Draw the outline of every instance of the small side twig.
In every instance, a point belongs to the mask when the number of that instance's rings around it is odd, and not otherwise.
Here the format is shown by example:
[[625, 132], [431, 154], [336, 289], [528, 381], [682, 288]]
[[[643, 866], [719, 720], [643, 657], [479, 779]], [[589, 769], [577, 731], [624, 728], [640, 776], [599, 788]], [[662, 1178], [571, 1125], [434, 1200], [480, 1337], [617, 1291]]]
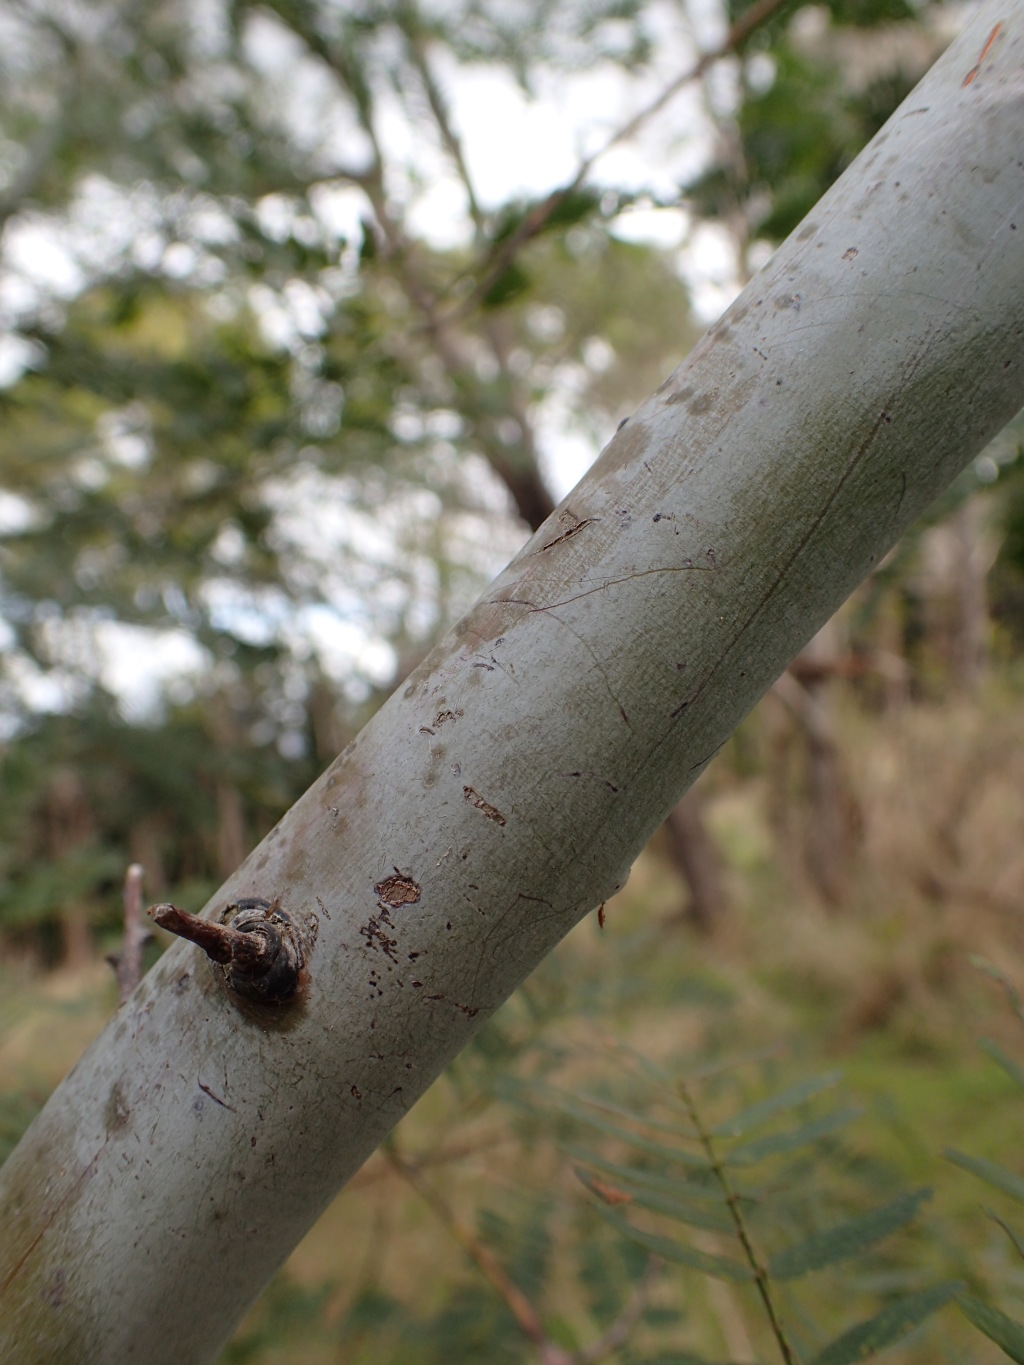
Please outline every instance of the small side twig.
[[252, 973], [266, 966], [278, 947], [265, 933], [244, 934], [227, 925], [198, 917], [169, 903], [162, 903], [150, 908], [147, 913], [162, 928], [199, 946], [211, 960], [223, 966], [237, 962]]
[[483, 237], [485, 220], [468, 166], [461, 141], [453, 128], [446, 100], [430, 66], [424, 36], [419, 17], [413, 8], [410, 13], [415, 22], [406, 26], [405, 35], [412, 62], [418, 73], [443, 146], [466, 192], [467, 206], [478, 237]]

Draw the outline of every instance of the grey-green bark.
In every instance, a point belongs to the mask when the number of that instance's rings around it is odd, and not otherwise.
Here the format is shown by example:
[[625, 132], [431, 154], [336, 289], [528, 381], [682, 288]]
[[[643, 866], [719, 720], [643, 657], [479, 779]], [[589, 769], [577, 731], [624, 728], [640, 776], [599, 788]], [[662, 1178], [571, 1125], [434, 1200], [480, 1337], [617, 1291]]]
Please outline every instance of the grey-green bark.
[[474, 608], [215, 896], [209, 913], [242, 896], [262, 896], [320, 920], [304, 1002], [272, 1013], [230, 999], [222, 975], [186, 943], [169, 950], [53, 1097], [0, 1174], [0, 1359], [11, 1362], [211, 1361], [242, 1313], [324, 1206], [483, 1021], [580, 917], [620, 886], [645, 839], [765, 689], [928, 502], [1024, 402], [1024, 2], [988, 6], [697, 349], [617, 435], [586, 478]]

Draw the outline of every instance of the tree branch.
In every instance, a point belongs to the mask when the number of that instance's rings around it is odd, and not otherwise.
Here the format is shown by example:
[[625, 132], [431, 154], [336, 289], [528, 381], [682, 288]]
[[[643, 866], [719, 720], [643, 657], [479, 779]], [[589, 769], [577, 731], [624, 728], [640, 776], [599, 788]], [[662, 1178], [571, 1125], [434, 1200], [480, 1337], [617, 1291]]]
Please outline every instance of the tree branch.
[[479, 203], [460, 139], [452, 126], [446, 101], [430, 67], [416, 5], [411, 2], [402, 15], [403, 27], [411, 60], [419, 76], [441, 139], [466, 193], [468, 207], [478, 238], [482, 238], [485, 231], [485, 217]]
[[496, 282], [510, 266], [524, 245], [542, 232], [558, 209], [581, 188], [596, 163], [617, 145], [631, 137], [688, 85], [701, 78], [715, 62], [738, 51], [754, 32], [785, 6], [791, 0], [758, 0], [730, 28], [722, 42], [715, 48], [703, 53], [691, 68], [671, 82], [650, 102], [616, 131], [594, 152], [582, 160], [573, 178], [533, 208], [516, 228], [495, 247], [482, 265], [482, 273], [473, 290], [450, 311], [444, 320], [453, 321], [463, 318], [476, 309]]

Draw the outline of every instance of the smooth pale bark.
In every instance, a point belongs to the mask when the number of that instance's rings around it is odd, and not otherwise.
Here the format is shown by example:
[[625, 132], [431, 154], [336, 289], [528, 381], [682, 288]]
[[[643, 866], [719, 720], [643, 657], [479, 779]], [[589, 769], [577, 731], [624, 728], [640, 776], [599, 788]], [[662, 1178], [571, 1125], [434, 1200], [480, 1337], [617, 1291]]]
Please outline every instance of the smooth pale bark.
[[[321, 920], [305, 1004], [273, 1015], [236, 1004], [198, 950], [180, 943], [162, 958], [47, 1105], [0, 1175], [0, 1360], [13, 1364], [212, 1361], [246, 1307], [339, 1188], [481, 1024], [578, 919], [621, 886], [643, 842], [765, 689], [923, 508], [1024, 402], [1024, 2], [988, 6], [689, 358], [616, 436], [589, 474], [469, 614], [213, 898], [211, 913], [238, 896], [267, 896]], [[397, 867], [408, 882], [382, 886]]]

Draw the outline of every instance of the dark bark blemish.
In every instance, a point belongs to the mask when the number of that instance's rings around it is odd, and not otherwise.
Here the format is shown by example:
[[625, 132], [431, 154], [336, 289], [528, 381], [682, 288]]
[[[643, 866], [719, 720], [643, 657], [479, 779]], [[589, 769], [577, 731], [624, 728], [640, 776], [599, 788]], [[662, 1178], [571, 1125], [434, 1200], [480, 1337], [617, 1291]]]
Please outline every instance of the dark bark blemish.
[[200, 1090], [210, 1097], [218, 1105], [232, 1112], [237, 1112], [232, 1105], [218, 1095], [208, 1086], [201, 1081], [196, 1080]]
[[469, 1018], [475, 1017], [479, 1012], [479, 1007], [470, 1006], [454, 1001], [449, 1000], [443, 993], [425, 996], [425, 1000], [440, 1002], [448, 1004], [461, 1012]]

